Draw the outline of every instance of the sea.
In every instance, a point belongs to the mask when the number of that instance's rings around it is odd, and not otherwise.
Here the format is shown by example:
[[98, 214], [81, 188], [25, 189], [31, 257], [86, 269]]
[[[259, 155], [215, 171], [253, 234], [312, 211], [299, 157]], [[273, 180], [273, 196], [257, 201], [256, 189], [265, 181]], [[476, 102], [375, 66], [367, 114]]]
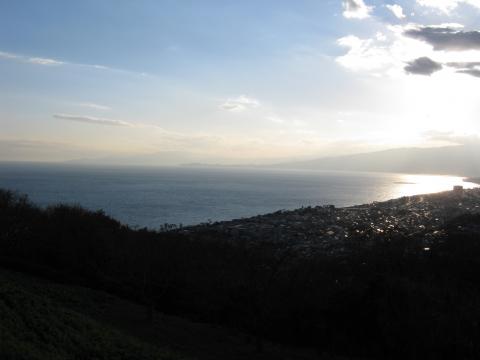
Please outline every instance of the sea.
[[100, 210], [125, 224], [135, 228], [160, 229], [164, 224], [189, 225], [250, 217], [280, 210], [289, 210], [307, 206], [330, 205], [341, 207], [368, 203], [406, 196], [450, 190], [456, 185], [472, 188], [479, 186], [456, 176], [422, 175], [379, 173], [293, 170], [249, 168], [197, 167], [110, 167], [55, 164], [0, 163], [0, 188], [12, 190], [28, 195], [30, 200], [40, 206], [45, 207], [60, 203], [78, 205], [93, 210]]

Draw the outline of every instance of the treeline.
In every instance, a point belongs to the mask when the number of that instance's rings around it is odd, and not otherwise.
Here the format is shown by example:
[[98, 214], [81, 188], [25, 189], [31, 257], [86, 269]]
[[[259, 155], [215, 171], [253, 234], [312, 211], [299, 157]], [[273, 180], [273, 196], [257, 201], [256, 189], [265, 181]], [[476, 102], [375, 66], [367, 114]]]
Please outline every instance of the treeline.
[[463, 216], [446, 225], [443, 239], [425, 249], [424, 238], [383, 238], [373, 246], [366, 247], [360, 242], [350, 244], [344, 257], [331, 257], [320, 254], [301, 255], [286, 247], [281, 247], [266, 240], [255, 244], [240, 242], [226, 242], [218, 233], [208, 232], [185, 234], [177, 231], [163, 232], [130, 229], [100, 212], [91, 212], [79, 207], [60, 205], [42, 209], [31, 204], [26, 198], [7, 191], [0, 191], [0, 265], [70, 283], [76, 283], [108, 291], [145, 304], [147, 317], [150, 309], [185, 316], [197, 320], [217, 323], [247, 331], [261, 352], [263, 338], [295, 345], [316, 347], [320, 353], [386, 359], [461, 359], [476, 358], [480, 353], [480, 216]]

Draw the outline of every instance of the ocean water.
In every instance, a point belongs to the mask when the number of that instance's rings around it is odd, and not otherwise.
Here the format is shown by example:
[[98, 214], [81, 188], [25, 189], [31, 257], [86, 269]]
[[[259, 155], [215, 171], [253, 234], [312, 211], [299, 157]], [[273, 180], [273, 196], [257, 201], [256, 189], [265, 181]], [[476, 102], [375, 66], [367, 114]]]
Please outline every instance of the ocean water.
[[78, 204], [93, 210], [103, 209], [106, 213], [131, 226], [158, 228], [165, 223], [189, 225], [212, 221], [226, 220], [263, 214], [283, 209], [293, 209], [301, 207], [331, 204], [337, 206], [349, 206], [411, 195], [449, 190], [455, 185], [463, 185], [471, 188], [477, 185], [463, 182], [460, 177], [372, 173], [321, 171], [306, 171], [233, 168], [152, 168], [130, 167], [95, 167], [62, 165], [13, 164], [0, 164], [0, 188], [15, 190], [28, 195], [31, 200], [41, 206], [46, 206], [59, 203]]

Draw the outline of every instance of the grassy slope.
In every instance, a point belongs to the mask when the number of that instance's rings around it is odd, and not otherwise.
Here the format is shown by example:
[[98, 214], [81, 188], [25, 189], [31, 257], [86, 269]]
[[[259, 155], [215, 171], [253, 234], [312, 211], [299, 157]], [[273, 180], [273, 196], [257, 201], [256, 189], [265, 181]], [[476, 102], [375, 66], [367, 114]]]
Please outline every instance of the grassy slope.
[[[96, 307], [106, 300], [92, 297], [88, 291], [59, 286], [52, 286], [47, 283], [10, 272], [0, 270], [0, 359], [4, 360], [13, 359], [51, 360], [62, 359], [100, 359], [104, 360], [141, 359], [178, 359], [182, 358], [173, 353], [147, 344], [122, 333], [96, 320], [85, 312], [95, 313]], [[80, 312], [74, 308], [84, 308], [84, 313]]]
[[176, 317], [156, 313], [153, 322], [147, 320], [147, 310], [143, 307], [105, 293], [77, 286], [62, 285], [10, 271], [0, 269], [0, 359], [26, 359], [30, 360], [57, 359], [133, 359], [180, 359], [185, 357], [199, 359], [306, 359], [317, 359], [316, 353], [306, 350], [292, 349], [267, 343], [263, 354], [257, 354], [253, 343], [244, 335], [214, 325], [200, 324]]

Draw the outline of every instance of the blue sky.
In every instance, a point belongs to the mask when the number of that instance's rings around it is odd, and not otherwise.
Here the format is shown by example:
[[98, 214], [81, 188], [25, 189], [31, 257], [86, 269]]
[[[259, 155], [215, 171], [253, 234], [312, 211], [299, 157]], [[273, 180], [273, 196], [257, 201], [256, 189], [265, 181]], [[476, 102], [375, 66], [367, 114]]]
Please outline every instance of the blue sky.
[[98, 0], [66, 1], [0, 0], [0, 160], [58, 161], [81, 158], [127, 158], [159, 154], [158, 163], [172, 164], [193, 161], [231, 163], [267, 162], [334, 155], [402, 146], [434, 146], [475, 140], [480, 130], [476, 115], [480, 109], [476, 90], [480, 82], [480, 32], [480, 0], [429, 0], [383, 1], [357, 0], [258, 1]]

